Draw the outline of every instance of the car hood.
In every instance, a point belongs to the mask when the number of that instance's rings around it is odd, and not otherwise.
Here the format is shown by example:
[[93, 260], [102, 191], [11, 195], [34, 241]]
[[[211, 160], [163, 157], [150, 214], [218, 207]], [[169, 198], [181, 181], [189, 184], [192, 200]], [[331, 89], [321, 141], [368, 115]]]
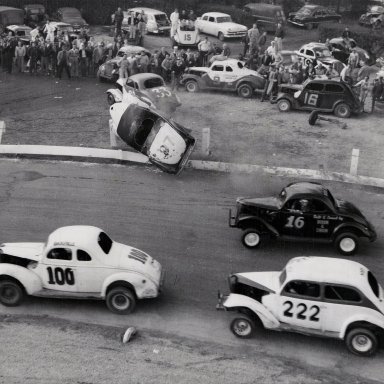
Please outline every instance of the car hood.
[[222, 23], [219, 23], [220, 26], [226, 29], [230, 29], [233, 31], [247, 31], [247, 27], [244, 26], [233, 22], [226, 22]]
[[245, 284], [252, 287], [266, 291], [270, 293], [278, 293], [280, 285], [279, 281], [279, 277], [281, 272], [277, 272], [253, 272], [239, 273], [235, 274], [238, 282]]
[[187, 73], [190, 71], [188, 70], [199, 71], [207, 73], [209, 69], [208, 67], [191, 67], [187, 69]]
[[237, 199], [240, 204], [257, 207], [274, 210], [279, 210], [281, 207], [281, 201], [278, 199], [274, 197], [266, 197], [262, 198], [249, 198]]
[[23, 243], [5, 243], [1, 245], [0, 250], [5, 254], [14, 256], [35, 261], [39, 261], [44, 248], [45, 243], [29, 242]]

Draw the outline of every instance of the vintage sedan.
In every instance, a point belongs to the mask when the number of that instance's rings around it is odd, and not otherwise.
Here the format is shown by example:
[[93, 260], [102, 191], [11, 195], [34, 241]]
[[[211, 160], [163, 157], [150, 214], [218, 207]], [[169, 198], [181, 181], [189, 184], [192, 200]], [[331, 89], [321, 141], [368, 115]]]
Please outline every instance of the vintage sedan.
[[130, 56], [131, 54], [137, 55], [143, 52], [150, 57], [151, 53], [146, 49], [140, 46], [131, 45], [127, 46], [123, 46], [118, 52], [115, 58], [108, 60], [99, 67], [97, 74], [99, 81], [111, 81], [116, 82], [119, 77], [119, 64], [122, 59], [124, 55]]
[[335, 22], [340, 22], [341, 16], [330, 9], [322, 6], [309, 4], [302, 7], [299, 11], [289, 14], [288, 22], [296, 26], [304, 27], [310, 30], [317, 26], [321, 23], [334, 21]]
[[359, 19], [359, 24], [364, 26], [373, 28], [378, 29], [384, 26], [384, 7], [382, 6], [372, 6], [368, 12], [362, 15]]
[[280, 112], [287, 112], [293, 109], [311, 111], [315, 110], [330, 113], [334, 113], [337, 117], [346, 118], [350, 117], [352, 113], [357, 114], [361, 113], [363, 109], [359, 99], [350, 86], [346, 83], [337, 78], [335, 79], [324, 79], [317, 78], [307, 80], [302, 84], [285, 84], [281, 85], [277, 98], [271, 102], [276, 103]]
[[25, 6], [24, 4], [25, 18], [25, 24], [31, 27], [31, 28], [35, 28], [38, 26], [43, 26], [46, 21], [47, 17], [46, 12], [44, 5], [40, 4], [26, 4]]
[[56, 16], [59, 22], [60, 21], [69, 24], [73, 26], [75, 32], [79, 33], [82, 29], [86, 31], [88, 34], [89, 30], [89, 26], [85, 20], [83, 18], [80, 11], [76, 8], [68, 7], [62, 7], [57, 10], [57, 12]]
[[181, 104], [179, 97], [166, 85], [164, 79], [159, 75], [151, 73], [142, 73], [133, 75], [126, 79], [120, 78], [116, 83], [116, 88], [107, 90], [107, 100], [110, 106], [117, 102], [122, 102], [125, 92], [132, 92], [141, 98], [146, 98], [151, 101], [152, 105], [150, 105], [164, 112], [167, 116], [173, 114], [175, 111]]
[[18, 306], [27, 295], [51, 298], [70, 299], [92, 299], [105, 300], [109, 309], [118, 314], [127, 314], [133, 311], [138, 299], [154, 298], [159, 295], [163, 278], [162, 266], [146, 253], [136, 248], [113, 241], [102, 229], [91, 226], [77, 225], [73, 226], [62, 227], [51, 233], [45, 243], [32, 242], [12, 243], [4, 243], [0, 245], [0, 302], [7, 306]]
[[230, 327], [235, 336], [242, 338], [250, 338], [258, 325], [269, 330], [296, 332], [312, 336], [326, 337], [344, 340], [349, 351], [359, 356], [372, 356], [379, 348], [379, 343], [384, 335], [384, 293], [373, 273], [360, 263], [342, 259], [312, 256], [292, 258], [281, 271], [264, 271], [237, 273], [231, 274], [228, 279], [230, 294], [225, 296], [219, 293], [219, 302], [216, 309], [225, 310], [232, 319]]
[[296, 240], [306, 240], [320, 242], [332, 242], [337, 250], [344, 255], [352, 255], [358, 250], [360, 238], [366, 238], [371, 242], [376, 240], [376, 233], [374, 228], [355, 205], [347, 201], [334, 198], [330, 191], [320, 184], [311, 182], [298, 182], [290, 184], [283, 189], [277, 197], [245, 198], [238, 198], [234, 215], [230, 210], [229, 223], [230, 227], [243, 229], [242, 241], [243, 245], [249, 248], [258, 248], [265, 238], [278, 238]]
[[238, 24], [233, 22], [230, 15], [224, 13], [216, 12], [209, 12], [204, 14], [196, 20], [195, 25], [201, 32], [210, 35], [216, 36], [221, 41], [227, 38], [240, 38], [246, 35], [248, 30], [246, 26]]
[[149, 161], [165, 172], [175, 174], [179, 174], [186, 164], [195, 144], [195, 140], [188, 129], [172, 120], [167, 118], [159, 111], [151, 106], [152, 104], [147, 98], [139, 97], [133, 92], [125, 92], [122, 102], [113, 104], [110, 108], [110, 113], [112, 120], [112, 128], [115, 134], [119, 137], [127, 144], [148, 157]]

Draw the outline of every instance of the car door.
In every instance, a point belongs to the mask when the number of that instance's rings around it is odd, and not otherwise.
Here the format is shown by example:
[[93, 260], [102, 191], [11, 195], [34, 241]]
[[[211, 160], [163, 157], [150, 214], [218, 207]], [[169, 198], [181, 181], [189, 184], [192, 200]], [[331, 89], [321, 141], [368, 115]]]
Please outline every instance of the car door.
[[211, 16], [208, 19], [207, 24], [206, 24], [207, 26], [206, 28], [207, 32], [205, 33], [212, 35], [217, 35], [216, 28], [217, 27], [216, 18]]
[[229, 89], [233, 89], [235, 86], [235, 84], [236, 80], [240, 77], [236, 74], [236, 70], [231, 65], [227, 64], [226, 63], [224, 67], [223, 80], [225, 88]]
[[317, 238], [330, 238], [332, 234], [334, 229], [338, 224], [340, 219], [338, 215], [334, 213], [328, 205], [324, 202], [318, 199], [312, 199], [311, 205], [312, 209], [313, 217], [313, 222], [314, 236]]
[[334, 105], [336, 101], [345, 99], [344, 92], [345, 94], [344, 89], [340, 84], [334, 83], [327, 83], [326, 85], [325, 83], [324, 96], [323, 101], [321, 107], [324, 108], [329, 109], [333, 109], [333, 105]]
[[322, 92], [324, 88], [324, 84], [315, 82], [309, 82], [299, 95], [298, 100], [299, 104], [303, 109], [307, 109], [312, 110], [321, 108], [323, 96]]
[[309, 212], [303, 212], [301, 209], [301, 205], [300, 201], [303, 199], [294, 198], [287, 201], [284, 206], [280, 212], [280, 234], [285, 236], [296, 237], [312, 237], [313, 233], [313, 214]]
[[291, 280], [285, 284], [279, 297], [279, 303], [277, 316], [280, 322], [290, 329], [295, 330], [301, 330], [305, 329], [310, 332], [312, 331], [317, 333], [322, 331], [326, 314], [321, 295], [321, 285], [316, 282], [301, 280]]
[[209, 87], [216, 88], [224, 88], [225, 84], [224, 79], [224, 65], [222, 64], [216, 64], [211, 67], [207, 77], [207, 84]]

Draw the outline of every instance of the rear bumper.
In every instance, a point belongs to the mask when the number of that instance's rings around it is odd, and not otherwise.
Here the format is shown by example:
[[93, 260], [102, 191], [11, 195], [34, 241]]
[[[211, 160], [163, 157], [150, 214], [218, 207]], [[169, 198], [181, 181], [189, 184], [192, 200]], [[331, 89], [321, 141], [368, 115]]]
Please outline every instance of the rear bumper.
[[236, 222], [236, 217], [232, 215], [232, 209], [229, 209], [229, 216], [228, 221], [229, 227], [237, 227]]

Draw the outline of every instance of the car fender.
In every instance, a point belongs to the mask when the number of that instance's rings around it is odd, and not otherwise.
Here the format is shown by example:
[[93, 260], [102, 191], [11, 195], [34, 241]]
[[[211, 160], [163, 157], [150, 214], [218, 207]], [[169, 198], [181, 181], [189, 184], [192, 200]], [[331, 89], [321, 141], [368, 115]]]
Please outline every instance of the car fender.
[[371, 237], [368, 229], [362, 225], [357, 223], [347, 222], [349, 223], [343, 223], [337, 226], [334, 230], [332, 234], [333, 239], [336, 238], [337, 235], [340, 234], [341, 230], [347, 229], [347, 231], [350, 227], [351, 229], [356, 231], [357, 230], [361, 233], [363, 237]]
[[135, 293], [138, 298], [147, 297], [145, 291], [149, 288], [141, 282], [144, 280], [150, 281], [147, 278], [146, 280], [145, 275], [134, 271], [125, 271], [127, 272], [122, 272], [110, 275], [104, 281], [102, 286], [101, 295], [102, 299], [106, 297], [107, 290], [109, 286], [115, 282], [120, 281], [126, 282], [134, 288]]
[[121, 91], [117, 89], [109, 89], [105, 92], [108, 94], [110, 94], [114, 96], [116, 102], [121, 102], [123, 98], [123, 95]]
[[186, 82], [190, 80], [194, 80], [200, 85], [202, 82], [201, 77], [193, 74], [189, 74], [185, 73], [184, 75], [183, 73], [183, 77], [181, 81], [181, 84], [185, 84]]
[[350, 325], [354, 323], [364, 322], [369, 323], [376, 326], [380, 328], [384, 331], [384, 320], [383, 315], [377, 316], [375, 316], [371, 314], [368, 314], [364, 315], [356, 315], [350, 318], [344, 322], [341, 328], [339, 333], [339, 337], [340, 339], [344, 339], [347, 330]]
[[256, 316], [257, 315], [263, 324], [264, 327], [270, 329], [279, 327], [280, 323], [270, 311], [263, 305], [259, 302], [247, 296], [236, 294], [231, 293], [223, 304], [224, 307], [228, 310], [236, 310], [236, 308], [246, 308], [253, 312]]
[[18, 281], [24, 287], [27, 294], [32, 295], [36, 292], [41, 290], [43, 287], [41, 279], [36, 273], [31, 270], [21, 266], [13, 264], [4, 263], [0, 263], [0, 279], [7, 276], [12, 278]]
[[276, 104], [279, 100], [284, 99], [286, 99], [290, 101], [292, 106], [294, 109], [298, 109], [299, 107], [297, 102], [295, 98], [291, 95], [287, 93], [279, 93], [276, 99], [273, 103]]
[[247, 226], [243, 225], [247, 222], [255, 222], [258, 224], [260, 224], [265, 228], [271, 233], [276, 236], [280, 235], [278, 231], [269, 223], [262, 219], [256, 216], [248, 215], [249, 216], [240, 217], [238, 221], [239, 222], [238, 227], [244, 229], [252, 227], [253, 226], [245, 225]]
[[249, 83], [253, 85], [254, 89], [263, 89], [265, 84], [265, 79], [263, 78], [259, 78], [251, 76], [247, 76], [238, 80], [236, 84], [236, 89], [238, 89], [241, 85], [245, 83]]

